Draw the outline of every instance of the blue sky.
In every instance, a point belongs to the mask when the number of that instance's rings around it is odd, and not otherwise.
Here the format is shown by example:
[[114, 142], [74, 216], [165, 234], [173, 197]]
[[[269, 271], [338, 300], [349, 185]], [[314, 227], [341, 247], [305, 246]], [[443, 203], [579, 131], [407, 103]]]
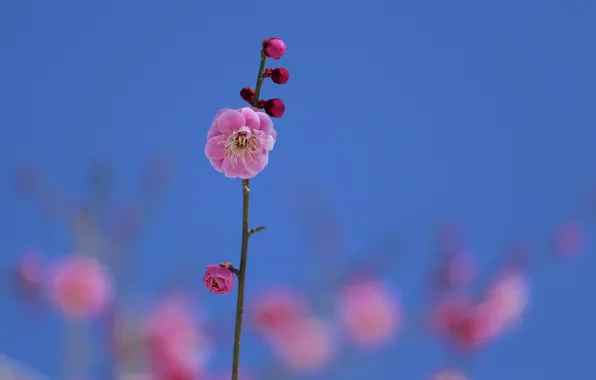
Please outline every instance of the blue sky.
[[[250, 269], [254, 284], [285, 280], [299, 284], [309, 280], [308, 256], [292, 210], [291, 180], [307, 176], [322, 187], [347, 232], [347, 251], [352, 252], [383, 231], [397, 229], [410, 244], [408, 267], [393, 276], [408, 305], [419, 305], [423, 278], [437, 225], [448, 219], [460, 220], [469, 230], [472, 248], [483, 262], [491, 262], [509, 242], [526, 241], [541, 247], [559, 221], [586, 211], [581, 197], [596, 180], [596, 24], [596, 5], [586, 0], [366, 2], [311, 1], [274, 3], [181, 1], [161, 2], [133, 1], [6, 1], [0, 4], [0, 128], [0, 172], [6, 185], [0, 187], [2, 246], [1, 266], [5, 269], [24, 247], [34, 245], [56, 255], [70, 251], [66, 230], [42, 217], [30, 201], [16, 196], [10, 184], [13, 169], [22, 163], [36, 163], [54, 185], [73, 197], [83, 197], [87, 164], [101, 155], [115, 164], [119, 195], [134, 198], [137, 172], [153, 151], [169, 152], [175, 165], [174, 184], [136, 248], [141, 286], [153, 293], [167, 273], [190, 263], [197, 266], [236, 257], [239, 246], [240, 185], [213, 170], [203, 155], [206, 131], [219, 108], [244, 106], [237, 94], [242, 87], [254, 84], [262, 39], [281, 35], [289, 47], [280, 64], [288, 68], [292, 77], [286, 86], [265, 85], [262, 96], [283, 98], [287, 106], [286, 116], [276, 121], [278, 140], [266, 170], [253, 183], [252, 220], [269, 228], [252, 243]], [[579, 379], [596, 370], [589, 352], [596, 337], [594, 296], [594, 244], [589, 242], [585, 255], [574, 261], [543, 266], [532, 273], [536, 293], [523, 330], [479, 355], [473, 369], [477, 379]], [[56, 320], [36, 322], [23, 316], [5, 291], [0, 332], [0, 349], [53, 375], [58, 372]], [[397, 362], [405, 378], [419, 378], [441, 362], [436, 347], [426, 341], [392, 347], [351, 372], [353, 379], [363, 379], [386, 361]], [[232, 300], [206, 298], [211, 308], [232, 313]], [[295, 269], [284, 273], [273, 269], [273, 259]], [[593, 233], [593, 217], [581, 219]]]

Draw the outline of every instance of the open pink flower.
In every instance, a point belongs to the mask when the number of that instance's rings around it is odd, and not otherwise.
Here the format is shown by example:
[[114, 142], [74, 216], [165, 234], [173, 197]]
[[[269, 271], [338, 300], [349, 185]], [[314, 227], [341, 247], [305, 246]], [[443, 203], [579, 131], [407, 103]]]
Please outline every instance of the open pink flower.
[[492, 339], [499, 332], [499, 328], [498, 320], [490, 304], [484, 302], [478, 303], [474, 303], [469, 297], [452, 297], [441, 298], [435, 307], [432, 317], [432, 325], [433, 331], [449, 341], [455, 343], [458, 348], [465, 350], [471, 350], [479, 348]]
[[286, 289], [276, 288], [276, 290], [262, 295], [256, 299], [251, 304], [250, 313], [251, 321], [259, 332], [267, 336], [282, 334], [285, 330], [304, 318], [308, 315], [309, 307], [307, 299], [298, 294]]
[[530, 293], [529, 285], [523, 272], [518, 270], [509, 270], [502, 273], [496, 278], [488, 288], [485, 295], [484, 302], [491, 310], [499, 331], [513, 327], [523, 316], [528, 306]]
[[55, 265], [51, 272], [50, 283], [50, 296], [56, 306], [67, 316], [73, 318], [82, 318], [95, 316], [102, 312], [111, 300], [112, 286], [109, 274], [102, 264], [94, 258], [79, 256], [73, 256]]
[[401, 323], [401, 310], [396, 296], [390, 292], [384, 283], [375, 281], [369, 281], [350, 285], [345, 289], [340, 299], [338, 314], [343, 321], [349, 335], [357, 344], [371, 346], [384, 343], [395, 335]]
[[462, 310], [469, 310], [472, 306], [472, 302], [470, 298], [466, 296], [442, 295], [435, 300], [430, 312], [430, 329], [432, 333], [444, 338], [449, 335], [451, 326], [455, 320], [462, 315]]
[[234, 273], [229, 269], [221, 266], [217, 264], [208, 265], [203, 280], [205, 285], [212, 293], [217, 294], [226, 294], [230, 292], [233, 288], [235, 283]]
[[333, 338], [329, 325], [322, 321], [311, 317], [307, 317], [296, 321], [292, 326], [286, 326], [283, 334], [279, 334], [270, 340], [274, 350], [288, 368], [295, 371], [310, 371], [319, 369], [329, 362], [334, 352]]
[[493, 309], [486, 304], [480, 302], [480, 304], [460, 309], [453, 317], [448, 326], [451, 337], [454, 343], [461, 349], [467, 351], [477, 349], [483, 346], [493, 339], [499, 331], [497, 320], [493, 312]]
[[208, 132], [205, 153], [211, 164], [217, 170], [224, 173], [226, 177], [247, 179], [255, 176], [264, 169], [268, 162], [268, 155], [276, 140], [276, 132], [273, 128], [273, 123], [268, 115], [252, 107], [246, 107], [238, 110], [224, 109], [218, 112]]
[[202, 333], [194, 316], [191, 312], [189, 301], [185, 298], [176, 295], [167, 298], [158, 304], [151, 316], [147, 327], [148, 351], [153, 371], [159, 379], [184, 380], [196, 380], [200, 374], [205, 360], [205, 351], [208, 347], [206, 339]]

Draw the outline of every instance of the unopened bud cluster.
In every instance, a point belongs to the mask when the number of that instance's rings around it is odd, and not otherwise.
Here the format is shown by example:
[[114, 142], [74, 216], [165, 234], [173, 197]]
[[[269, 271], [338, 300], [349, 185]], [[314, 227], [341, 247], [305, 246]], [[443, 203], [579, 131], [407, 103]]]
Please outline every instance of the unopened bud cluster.
[[[255, 89], [252, 87], [244, 87], [240, 92], [241, 98], [253, 106], [256, 104], [256, 108], [263, 109], [271, 117], [279, 118], [285, 113], [285, 105], [281, 99], [277, 98], [266, 100], [259, 99], [255, 104]], [[286, 44], [279, 38], [276, 37], [265, 39], [262, 44], [263, 47], [262, 52], [265, 56], [276, 60], [281, 58], [285, 54], [286, 48]], [[281, 67], [279, 68], [267, 68], [262, 75], [262, 79], [269, 78], [276, 84], [284, 84], [288, 82], [290, 76], [289, 71], [285, 68]]]

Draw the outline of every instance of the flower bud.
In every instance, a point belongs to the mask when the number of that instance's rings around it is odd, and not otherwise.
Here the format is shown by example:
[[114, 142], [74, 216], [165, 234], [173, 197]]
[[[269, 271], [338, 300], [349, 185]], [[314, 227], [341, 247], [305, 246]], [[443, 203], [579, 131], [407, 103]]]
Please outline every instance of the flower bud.
[[289, 78], [289, 72], [287, 69], [283, 68], [276, 68], [272, 70], [271, 77], [273, 82], [277, 84], [284, 84], [288, 82]]
[[282, 116], [284, 116], [283, 115], [285, 111], [285, 105], [281, 99], [275, 98], [274, 99], [270, 99], [266, 101], [264, 107], [267, 114], [272, 117], [278, 118]]
[[251, 87], [244, 87], [240, 92], [240, 96], [248, 103], [252, 105], [253, 100], [254, 102], [255, 96], [255, 89]]
[[234, 286], [235, 280], [233, 271], [226, 267], [220, 265], [212, 264], [208, 265], [203, 280], [205, 285], [212, 293], [220, 295], [229, 293]]
[[266, 56], [273, 59], [280, 59], [284, 55], [286, 50], [286, 46], [284, 41], [277, 37], [266, 39], [263, 42], [263, 50]]
[[263, 76], [264, 78], [268, 78], [272, 76], [272, 69], [270, 68], [268, 68], [264, 71]]

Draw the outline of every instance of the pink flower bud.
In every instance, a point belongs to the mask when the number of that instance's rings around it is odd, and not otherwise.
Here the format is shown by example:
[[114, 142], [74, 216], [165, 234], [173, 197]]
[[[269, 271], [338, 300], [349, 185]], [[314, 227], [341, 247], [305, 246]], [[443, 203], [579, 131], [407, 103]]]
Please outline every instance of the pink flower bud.
[[274, 37], [275, 38], [270, 38], [263, 41], [263, 50], [267, 57], [274, 59], [279, 59], [285, 54], [286, 48], [286, 44], [280, 38]]
[[235, 283], [234, 273], [229, 269], [221, 266], [217, 264], [208, 265], [203, 280], [205, 285], [212, 293], [217, 294], [226, 294], [230, 292], [234, 287]]
[[255, 91], [255, 89], [251, 87], [244, 87], [240, 92], [242, 99], [252, 105], [254, 101]]
[[279, 117], [284, 116], [283, 115], [285, 111], [285, 105], [281, 99], [275, 98], [274, 99], [270, 99], [265, 102], [264, 107], [267, 114], [272, 117], [279, 118]]
[[272, 70], [271, 75], [272, 81], [277, 84], [284, 84], [288, 82], [289, 78], [289, 72], [287, 69], [283, 68], [276, 68]]

